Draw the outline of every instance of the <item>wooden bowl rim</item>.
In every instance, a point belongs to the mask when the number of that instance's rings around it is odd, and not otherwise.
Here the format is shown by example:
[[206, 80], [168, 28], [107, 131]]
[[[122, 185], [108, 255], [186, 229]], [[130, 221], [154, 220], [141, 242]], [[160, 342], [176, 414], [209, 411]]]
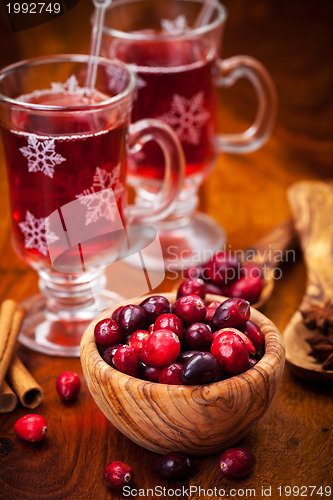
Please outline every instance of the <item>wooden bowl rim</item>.
[[[221, 381], [202, 385], [171, 385], [148, 381], [131, 376], [117, 370], [106, 363], [99, 353], [94, 337], [94, 327], [98, 321], [111, 316], [114, 310], [121, 306], [140, 303], [146, 298], [157, 295], [163, 295], [173, 304], [176, 294], [168, 292], [169, 293], [153, 293], [140, 297], [136, 297], [122, 302], [106, 310], [95, 318], [87, 327], [81, 339], [80, 352], [81, 364], [93, 363], [95, 370], [98, 364], [98, 370], [104, 380], [110, 380], [111, 384], [116, 380], [118, 385], [125, 385], [133, 392], [144, 384], [146, 391], [150, 391], [152, 397], [162, 397], [166, 390], [173, 392], [174, 397], [178, 392], [180, 397], [193, 396], [193, 389], [200, 388], [207, 404], [226, 391], [228, 392], [236, 385], [239, 391], [240, 386], [251, 386], [254, 377], [258, 377], [259, 372], [264, 379], [273, 375], [275, 371], [285, 361], [285, 349], [283, 337], [272, 321], [251, 306], [251, 318], [262, 330], [265, 337], [265, 353], [256, 365], [244, 372]], [[211, 294], [207, 294], [206, 302], [215, 300], [222, 302], [229, 298]]]

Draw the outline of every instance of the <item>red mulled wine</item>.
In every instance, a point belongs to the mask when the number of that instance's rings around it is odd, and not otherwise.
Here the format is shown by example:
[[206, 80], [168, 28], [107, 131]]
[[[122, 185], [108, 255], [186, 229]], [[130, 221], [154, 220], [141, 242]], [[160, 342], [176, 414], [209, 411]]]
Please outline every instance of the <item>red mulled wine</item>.
[[[97, 117], [88, 112], [88, 104], [100, 101], [106, 97], [97, 92], [88, 100], [82, 92], [71, 94], [44, 90], [19, 98], [29, 103], [68, 107], [79, 105], [82, 112], [71, 113], [63, 109], [59, 112], [27, 113], [21, 110], [12, 111], [11, 122], [18, 125], [10, 130], [2, 128], [9, 178], [13, 223], [13, 236], [15, 247], [20, 256], [36, 267], [49, 266], [52, 245], [62, 245], [66, 251], [67, 272], [76, 271], [75, 263], [81, 262], [83, 270], [93, 267], [97, 254], [99, 266], [110, 254], [110, 249], [116, 245], [116, 236], [105, 229], [107, 224], [118, 224], [120, 231], [122, 227], [122, 217], [125, 200], [124, 177], [126, 119], [121, 123], [118, 116], [114, 118], [114, 124], [109, 116], [104, 117], [105, 123], [101, 122], [101, 111]], [[55, 211], [59, 212], [60, 226], [56, 230], [48, 225], [47, 218]], [[74, 200], [76, 204], [70, 212], [60, 209]], [[94, 224], [102, 223], [103, 229], [91, 230]], [[82, 241], [77, 241], [79, 232], [82, 236]]]
[[[170, 125], [176, 133], [182, 144], [186, 160], [186, 175], [190, 176], [210, 167], [215, 158], [214, 133], [216, 123], [216, 90], [213, 83], [216, 55], [200, 40], [144, 39], [135, 41], [117, 40], [107, 50], [108, 55], [126, 63], [137, 74], [137, 86], [134, 95], [134, 101], [132, 115], [132, 122], [145, 118], [157, 118]], [[162, 179], [164, 174], [164, 160], [160, 148], [154, 143], [150, 142], [130, 160], [129, 171], [134, 175], [158, 179]]]

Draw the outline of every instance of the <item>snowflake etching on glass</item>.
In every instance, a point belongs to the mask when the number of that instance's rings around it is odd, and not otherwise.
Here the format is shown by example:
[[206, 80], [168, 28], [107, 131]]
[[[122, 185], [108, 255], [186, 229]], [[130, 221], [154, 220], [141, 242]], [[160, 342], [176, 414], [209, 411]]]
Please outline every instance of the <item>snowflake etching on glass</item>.
[[41, 172], [47, 176], [53, 178], [55, 166], [67, 160], [63, 156], [55, 152], [55, 139], [41, 139], [34, 135], [29, 135], [28, 140], [28, 146], [19, 148], [20, 152], [28, 159], [28, 172]]
[[188, 100], [183, 96], [176, 94], [173, 95], [170, 111], [158, 117], [160, 119], [172, 127], [181, 141], [194, 145], [199, 145], [202, 127], [206, 124], [211, 114], [204, 108], [204, 93], [201, 91]]
[[98, 220], [103, 217], [111, 221], [115, 220], [118, 209], [116, 201], [118, 201], [123, 192], [124, 189], [120, 181], [120, 172], [121, 166], [120, 162], [110, 173], [105, 170], [97, 167], [93, 178], [93, 185], [76, 196], [84, 206], [86, 204], [87, 210], [85, 220], [85, 225], [88, 225]]
[[179, 34], [184, 32], [188, 27], [187, 21], [185, 16], [183, 15], [179, 15], [173, 20], [162, 19], [161, 22], [161, 26], [163, 31], [170, 34]]
[[67, 93], [71, 94], [73, 93], [77, 93], [78, 90], [84, 90], [79, 86], [78, 81], [75, 75], [71, 75], [64, 83], [59, 82], [55, 82], [51, 83], [51, 87], [53, 92], [58, 93]]
[[18, 224], [25, 237], [25, 248], [30, 249], [37, 249], [42, 255], [47, 256], [48, 252], [48, 243], [53, 243], [59, 239], [57, 235], [48, 228], [48, 222], [47, 217], [43, 218], [36, 218], [28, 209], [26, 212], [26, 221]]

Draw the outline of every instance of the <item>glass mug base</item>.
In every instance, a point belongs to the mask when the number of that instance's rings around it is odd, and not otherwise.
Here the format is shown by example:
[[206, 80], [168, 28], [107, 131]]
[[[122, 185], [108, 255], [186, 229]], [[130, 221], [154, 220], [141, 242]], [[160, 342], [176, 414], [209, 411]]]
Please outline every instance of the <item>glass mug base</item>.
[[80, 353], [80, 343], [83, 332], [90, 322], [102, 311], [122, 301], [123, 297], [116, 293], [108, 290], [102, 290], [95, 299], [95, 301], [90, 308], [78, 309], [75, 313], [71, 312], [68, 316], [64, 313], [62, 317], [47, 308], [47, 302], [45, 296], [39, 294], [31, 297], [19, 304], [28, 311], [22, 326], [20, 334], [18, 339], [21, 344], [34, 351], [53, 356], [70, 357], [79, 357]]
[[[187, 220], [187, 223], [176, 227], [164, 227], [163, 223], [161, 228], [157, 223], [155, 226], [162, 249], [165, 269], [169, 272], [184, 270], [192, 265], [204, 264], [214, 253], [222, 248], [226, 240], [226, 236], [224, 231], [213, 218], [201, 212], [197, 212]], [[150, 269], [156, 271], [160, 270], [161, 260], [158, 255], [154, 255], [153, 249], [149, 254], [149, 248], [145, 255]], [[137, 267], [137, 260], [128, 258], [127, 263]]]

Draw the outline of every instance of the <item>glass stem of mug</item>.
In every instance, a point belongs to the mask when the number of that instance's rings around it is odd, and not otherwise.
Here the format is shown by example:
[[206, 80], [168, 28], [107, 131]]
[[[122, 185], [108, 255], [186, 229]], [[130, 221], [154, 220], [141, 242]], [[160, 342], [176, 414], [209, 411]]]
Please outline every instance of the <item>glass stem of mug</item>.
[[104, 273], [104, 268], [99, 268], [80, 274], [65, 274], [47, 271], [39, 271], [39, 289], [46, 299], [46, 306], [49, 311], [64, 319], [69, 319], [73, 320], [76, 317], [82, 319], [91, 316], [92, 310], [98, 310], [98, 305], [95, 300], [98, 296], [105, 286], [106, 280]]

